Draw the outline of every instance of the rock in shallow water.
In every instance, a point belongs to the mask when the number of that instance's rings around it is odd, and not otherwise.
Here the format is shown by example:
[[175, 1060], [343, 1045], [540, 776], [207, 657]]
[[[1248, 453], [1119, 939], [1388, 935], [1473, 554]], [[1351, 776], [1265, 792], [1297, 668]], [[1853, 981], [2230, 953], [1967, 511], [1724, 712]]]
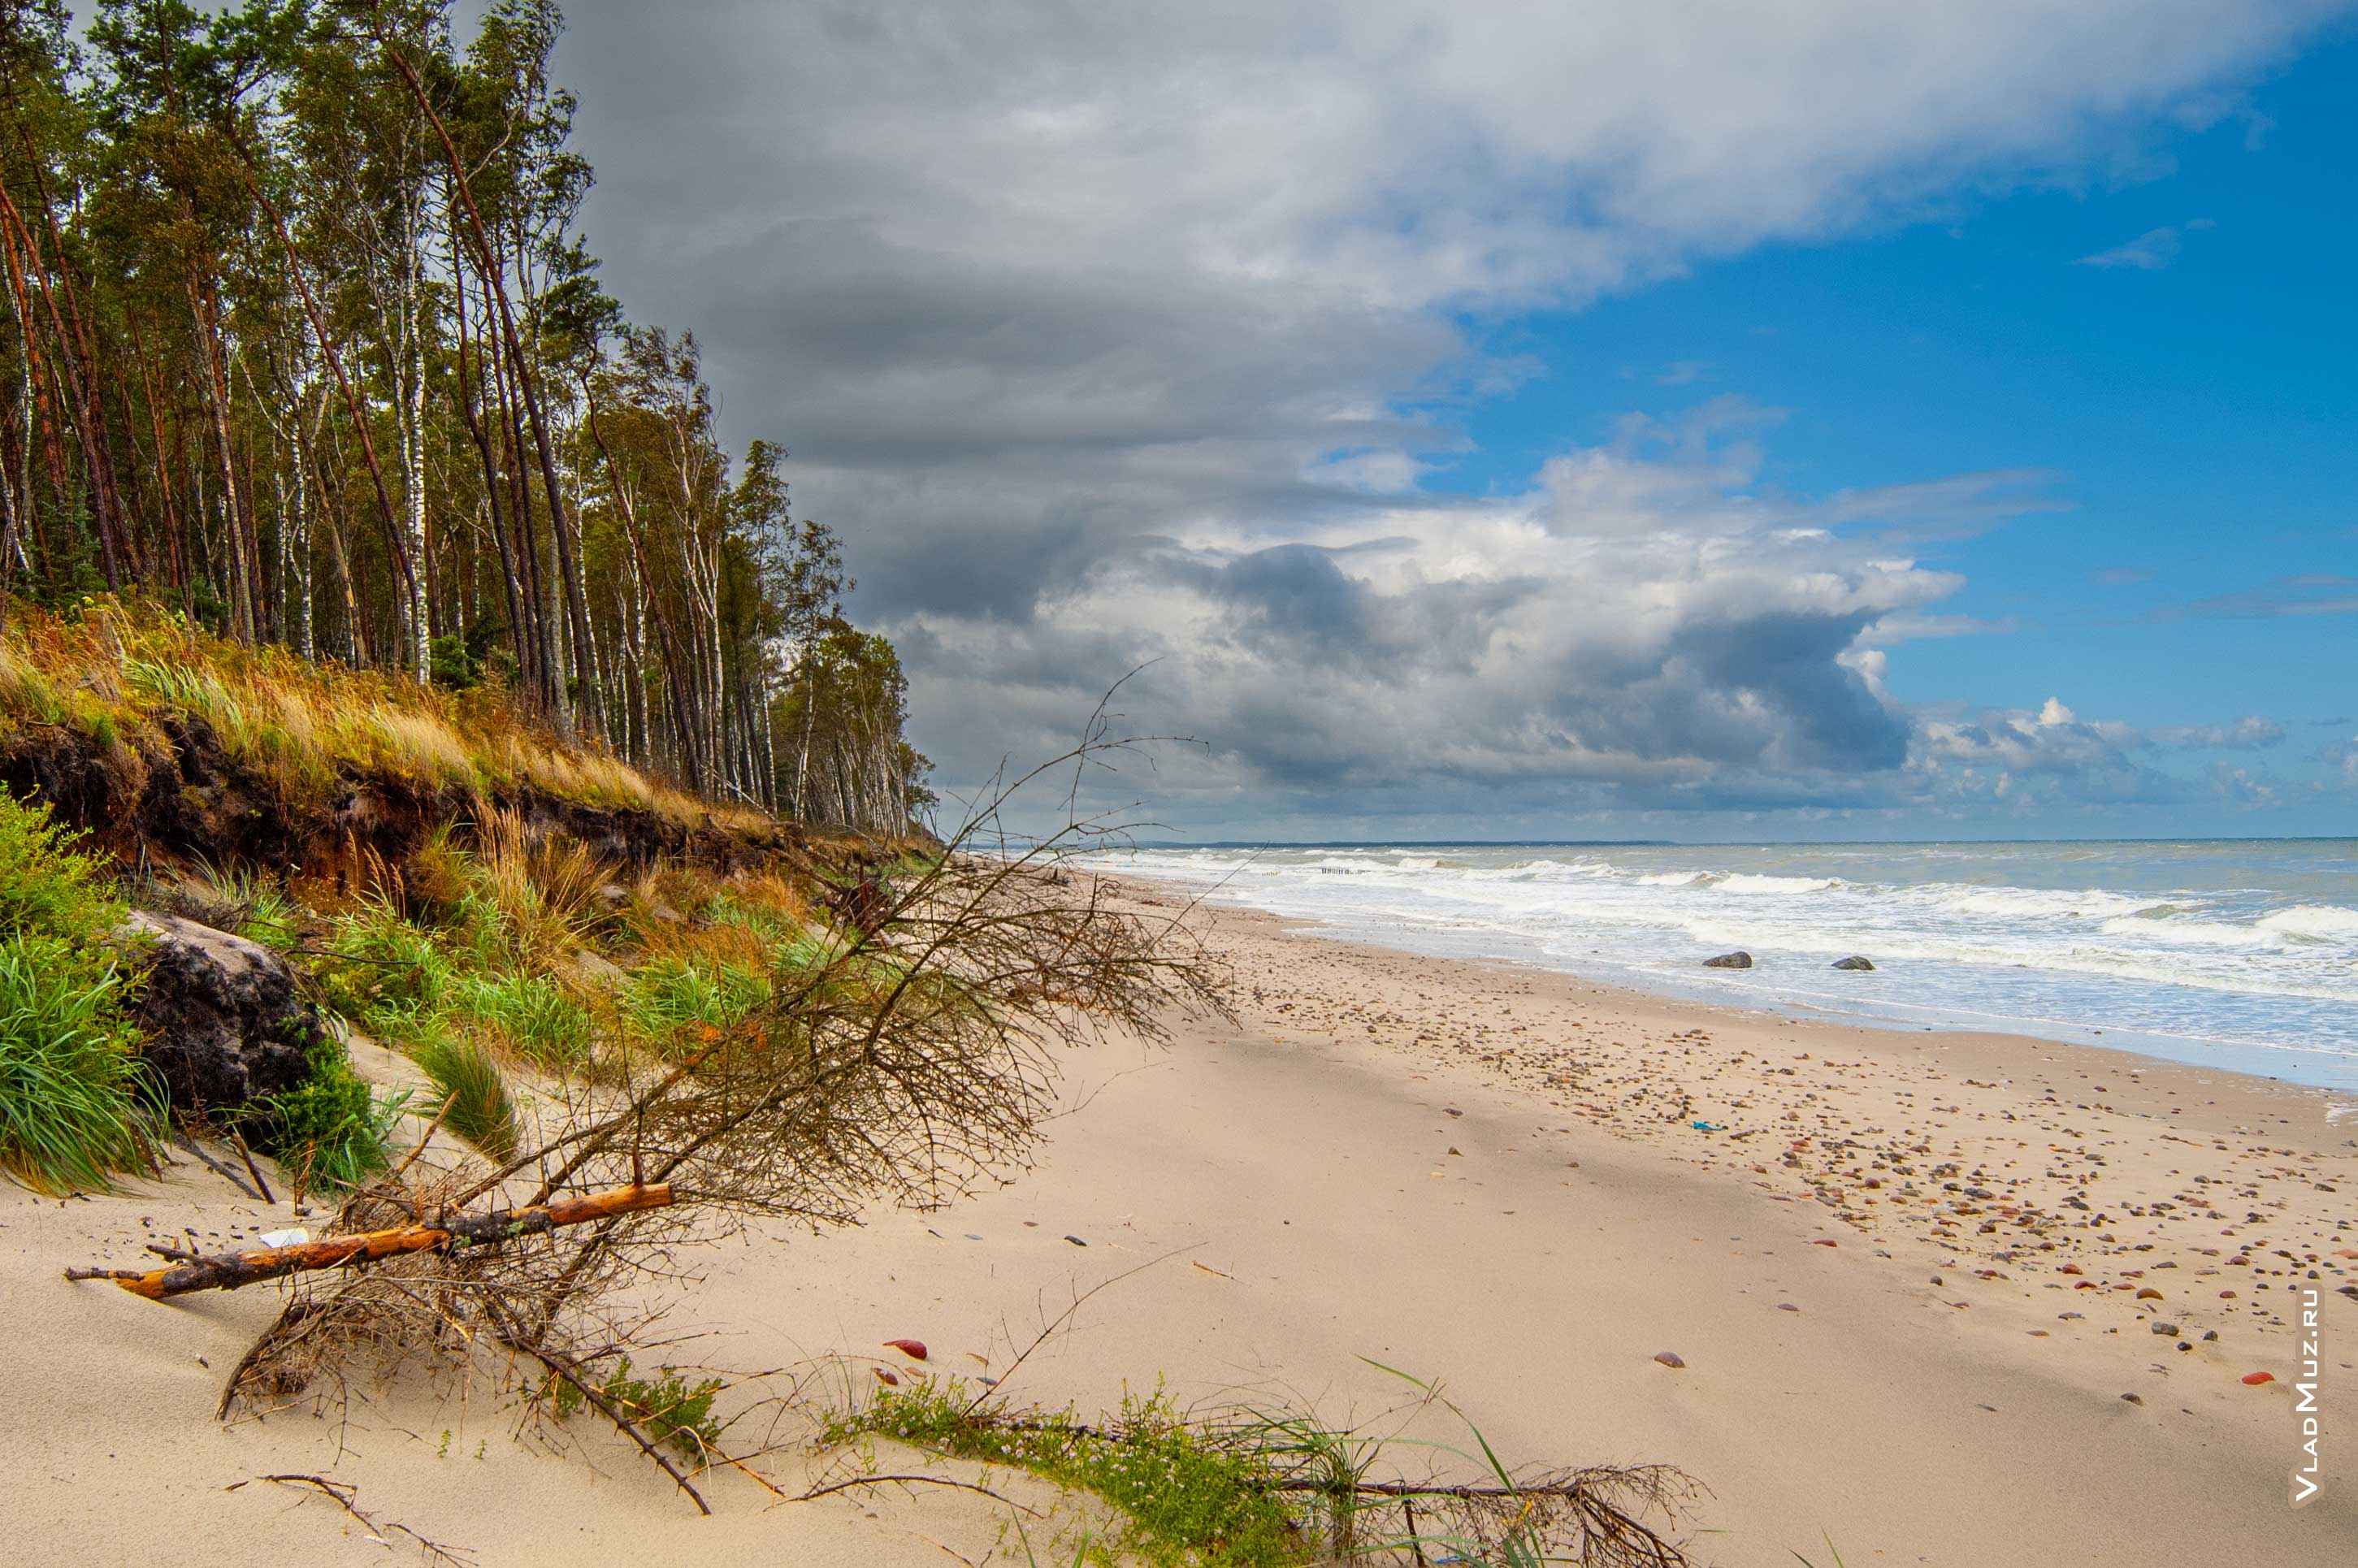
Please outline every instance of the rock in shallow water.
[[307, 1053], [322, 1033], [317, 1011], [298, 996], [294, 974], [283, 958], [260, 944], [173, 915], [134, 912], [127, 930], [152, 937], [134, 1017], [146, 1037], [142, 1052], [159, 1075], [176, 1110], [232, 1109], [292, 1087], [307, 1071]]
[[1831, 967], [1835, 969], [1848, 971], [1874, 971], [1877, 966], [1863, 956], [1853, 955], [1835, 961]]
[[1747, 951], [1737, 950], [1704, 960], [1704, 967], [1736, 969], [1748, 969], [1754, 966], [1754, 960]]

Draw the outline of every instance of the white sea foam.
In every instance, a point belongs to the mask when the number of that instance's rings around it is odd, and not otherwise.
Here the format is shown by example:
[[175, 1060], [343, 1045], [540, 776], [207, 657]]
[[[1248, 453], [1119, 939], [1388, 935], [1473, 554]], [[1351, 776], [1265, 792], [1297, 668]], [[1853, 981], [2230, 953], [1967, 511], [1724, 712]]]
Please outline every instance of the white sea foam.
[[2327, 942], [2358, 939], [2358, 909], [2331, 906], [2301, 905], [2267, 915], [2256, 923], [2261, 929], [2299, 939]]
[[[1590, 849], [1578, 847], [1147, 851], [1130, 860], [1134, 870], [1222, 885], [1214, 896], [1325, 924], [1336, 931], [1431, 950], [1521, 957], [1682, 990], [2056, 1032], [2089, 1027], [2223, 1050], [2297, 1055], [2304, 1065], [2286, 1075], [2358, 1085], [2358, 846], [2215, 844], [1965, 845]], [[1733, 946], [1754, 952], [1758, 968], [1740, 974], [1698, 969], [1701, 957]], [[1876, 957], [1873, 981], [1832, 973], [1831, 960], [1855, 951]]]

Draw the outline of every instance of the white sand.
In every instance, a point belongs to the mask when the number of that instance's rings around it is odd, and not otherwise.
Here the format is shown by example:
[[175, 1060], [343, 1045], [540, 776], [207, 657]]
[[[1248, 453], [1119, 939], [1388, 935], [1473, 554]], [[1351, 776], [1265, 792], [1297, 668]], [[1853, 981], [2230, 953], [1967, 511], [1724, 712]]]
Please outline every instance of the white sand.
[[[1790, 1565], [1792, 1552], [1858, 1564], [2328, 1564], [2358, 1552], [2358, 1304], [2334, 1292], [2358, 1277], [2358, 1130], [2326, 1126], [2320, 1095], [2080, 1047], [1795, 1022], [1651, 1000], [1548, 976], [1417, 958], [1287, 935], [1273, 920], [1224, 914], [1217, 937], [1238, 964], [1242, 1026], [1189, 1025], [1168, 1052], [1114, 1045], [1079, 1056], [1038, 1170], [951, 1211], [722, 1249], [673, 1325], [716, 1331], [676, 1355], [751, 1372], [914, 1335], [949, 1369], [999, 1367], [1079, 1289], [1163, 1258], [1093, 1300], [1020, 1374], [1033, 1398], [1105, 1405], [1162, 1376], [1183, 1400], [1282, 1389], [1368, 1416], [1399, 1402], [1400, 1385], [1360, 1357], [1437, 1378], [1510, 1459], [1675, 1463], [1705, 1483], [1692, 1544], [1704, 1562]], [[813, 1564], [1010, 1562], [994, 1506], [944, 1490], [780, 1506], [741, 1476], [710, 1478], [711, 1519], [583, 1417], [562, 1454], [525, 1437], [487, 1390], [447, 1404], [406, 1389], [334, 1422], [295, 1412], [222, 1427], [211, 1419], [223, 1374], [276, 1308], [267, 1289], [159, 1304], [58, 1277], [66, 1263], [134, 1261], [144, 1238], [193, 1225], [209, 1245], [286, 1222], [192, 1164], [166, 1187], [63, 1203], [0, 1190], [0, 1309], [15, 1337], [0, 1562], [414, 1562], [406, 1539], [389, 1554], [327, 1500], [250, 1478], [291, 1470], [356, 1484], [361, 1507], [496, 1564], [653, 1560]], [[2328, 1490], [2293, 1512], [2295, 1289], [2315, 1266], [2325, 1304]], [[817, 1463], [783, 1454], [764, 1465], [790, 1485]]]

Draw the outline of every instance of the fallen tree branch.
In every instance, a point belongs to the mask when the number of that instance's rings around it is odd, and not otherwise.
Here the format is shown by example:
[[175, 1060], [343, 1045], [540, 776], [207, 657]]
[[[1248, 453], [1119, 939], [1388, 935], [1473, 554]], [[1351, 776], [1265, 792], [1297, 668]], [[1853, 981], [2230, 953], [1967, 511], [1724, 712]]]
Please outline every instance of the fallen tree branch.
[[167, 1268], [143, 1271], [96, 1268], [66, 1270], [68, 1280], [109, 1279], [128, 1292], [154, 1300], [212, 1289], [229, 1290], [300, 1271], [335, 1268], [410, 1253], [498, 1243], [568, 1226], [667, 1206], [676, 1201], [670, 1183], [628, 1186], [479, 1216], [449, 1216], [438, 1220], [239, 1253], [185, 1258]]
[[514, 1347], [535, 1357], [602, 1414], [648, 1457], [669, 1476], [703, 1515], [709, 1516], [712, 1511], [698, 1489], [636, 1422], [588, 1378], [571, 1358], [546, 1347], [511, 1337], [506, 1340]]

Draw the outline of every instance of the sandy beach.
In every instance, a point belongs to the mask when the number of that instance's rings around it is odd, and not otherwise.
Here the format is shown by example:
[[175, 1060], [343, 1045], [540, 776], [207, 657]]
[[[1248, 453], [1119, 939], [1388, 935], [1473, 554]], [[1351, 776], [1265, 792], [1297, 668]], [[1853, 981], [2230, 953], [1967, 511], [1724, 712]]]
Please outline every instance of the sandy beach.
[[[1657, 1000], [1545, 973], [1420, 957], [1303, 935], [1263, 915], [1201, 915], [1236, 970], [1238, 1022], [1188, 1022], [1167, 1048], [1113, 1043], [1076, 1055], [1038, 1165], [1000, 1190], [935, 1214], [882, 1213], [855, 1231], [761, 1237], [721, 1251], [673, 1317], [680, 1359], [755, 1373], [849, 1353], [855, 1376], [885, 1337], [918, 1336], [946, 1368], [994, 1372], [1081, 1292], [1119, 1275], [1022, 1367], [1015, 1390], [1093, 1410], [1162, 1380], [1183, 1403], [1286, 1394], [1370, 1420], [1401, 1404], [1403, 1385], [1370, 1362], [1435, 1379], [1509, 1461], [1673, 1464], [1700, 1482], [1686, 1536], [1699, 1562], [2108, 1564], [2238, 1563], [2320, 1568], [2358, 1545], [2358, 1496], [2339, 1476], [2339, 1413], [2357, 1384], [2357, 1126], [2328, 1124], [2324, 1094], [2097, 1050], [2003, 1037], [1873, 1030]], [[12, 1189], [0, 1208], [0, 1289], [18, 1382], [0, 1558], [21, 1563], [231, 1558], [256, 1563], [416, 1560], [418, 1534], [486, 1564], [629, 1560], [691, 1552], [709, 1563], [1022, 1563], [998, 1504], [942, 1488], [866, 1489], [787, 1504], [739, 1475], [707, 1476], [708, 1519], [611, 1435], [577, 1420], [551, 1444], [482, 1386], [460, 1397], [405, 1385], [317, 1418], [306, 1407], [222, 1427], [211, 1415], [226, 1368], [276, 1308], [269, 1287], [162, 1306], [59, 1273], [190, 1228], [211, 1246], [289, 1222], [189, 1162], [165, 1182], [61, 1202]], [[2304, 1290], [2321, 1300], [2326, 1490], [2298, 1511], [2288, 1506], [2300, 1443], [2293, 1388]], [[844, 1462], [793, 1451], [763, 1461], [786, 1490]], [[346, 1483], [384, 1539], [308, 1485], [261, 1479], [294, 1474]], [[1178, 897], [1132, 882], [1145, 914], [1171, 913]], [[1429, 1411], [1412, 1435], [1464, 1435]]]

